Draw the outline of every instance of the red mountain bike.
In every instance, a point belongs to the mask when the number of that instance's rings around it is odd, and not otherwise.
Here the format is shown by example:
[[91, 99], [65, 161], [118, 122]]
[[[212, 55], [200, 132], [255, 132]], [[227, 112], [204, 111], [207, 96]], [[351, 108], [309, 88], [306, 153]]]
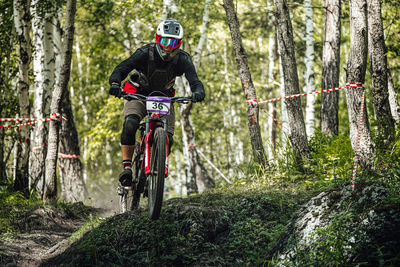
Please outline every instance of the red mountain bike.
[[135, 149], [133, 164], [133, 183], [132, 187], [118, 186], [118, 193], [120, 197], [121, 212], [138, 208], [141, 194], [145, 197], [148, 197], [148, 210], [150, 219], [158, 219], [160, 215], [164, 191], [164, 180], [168, 175], [168, 166], [167, 162], [168, 152], [168, 141], [167, 131], [168, 127], [166, 115], [170, 113], [170, 106], [173, 102], [186, 104], [192, 99], [188, 97], [145, 96], [134, 93], [127, 93], [123, 92], [123, 98], [129, 101], [134, 99], [146, 101], [146, 107], [148, 115], [145, 121], [139, 125], [140, 141]]

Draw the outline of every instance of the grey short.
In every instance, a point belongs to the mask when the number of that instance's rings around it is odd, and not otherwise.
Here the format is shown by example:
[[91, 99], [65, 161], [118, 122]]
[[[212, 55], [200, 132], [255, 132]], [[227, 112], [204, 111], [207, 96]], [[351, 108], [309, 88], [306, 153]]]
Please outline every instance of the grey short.
[[[124, 103], [124, 117], [128, 116], [129, 115], [138, 115], [141, 121], [147, 114], [146, 108], [145, 101], [141, 100], [133, 100], [129, 101], [125, 100]], [[171, 102], [170, 112], [171, 113], [167, 115], [168, 131], [169, 133], [174, 134], [175, 122], [175, 117], [174, 106]]]

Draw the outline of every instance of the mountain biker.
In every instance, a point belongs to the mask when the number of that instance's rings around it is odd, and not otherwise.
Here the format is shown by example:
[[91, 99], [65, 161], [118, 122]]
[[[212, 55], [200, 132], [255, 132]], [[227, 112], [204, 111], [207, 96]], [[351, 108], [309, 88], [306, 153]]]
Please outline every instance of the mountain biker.
[[[125, 82], [123, 87], [125, 92], [132, 93], [139, 93], [143, 95], [159, 95], [173, 96], [175, 92], [173, 87], [176, 76], [180, 76], [184, 74], [188, 81], [192, 92], [192, 102], [201, 102], [205, 97], [205, 93], [202, 82], [198, 78], [194, 65], [189, 54], [180, 49], [182, 43], [183, 33], [183, 29], [179, 22], [173, 19], [167, 19], [158, 24], [156, 35], [156, 42], [148, 44], [138, 49], [128, 58], [119, 64], [113, 71], [109, 79], [110, 86], [109, 93], [116, 97], [121, 97], [121, 83], [128, 75], [131, 71], [136, 70], [129, 80]], [[121, 135], [121, 145], [123, 166], [123, 170], [119, 177], [120, 185], [127, 186], [131, 186], [132, 182], [132, 159], [135, 147], [135, 135], [141, 121], [146, 115], [146, 108], [144, 100], [136, 100], [126, 101], [125, 99], [123, 112], [125, 119]], [[170, 113], [167, 119], [168, 125], [169, 151], [173, 143], [175, 115], [173, 105], [171, 105]]]

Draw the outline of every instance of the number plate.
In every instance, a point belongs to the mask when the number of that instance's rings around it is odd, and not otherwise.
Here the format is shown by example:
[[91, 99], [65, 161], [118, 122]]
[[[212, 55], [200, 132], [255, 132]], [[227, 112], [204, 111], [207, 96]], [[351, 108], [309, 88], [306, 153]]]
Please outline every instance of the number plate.
[[149, 96], [147, 99], [146, 104], [146, 108], [148, 113], [152, 113], [169, 114], [170, 103], [170, 99], [167, 97], [162, 97], [156, 96], [158, 97], [153, 97]]

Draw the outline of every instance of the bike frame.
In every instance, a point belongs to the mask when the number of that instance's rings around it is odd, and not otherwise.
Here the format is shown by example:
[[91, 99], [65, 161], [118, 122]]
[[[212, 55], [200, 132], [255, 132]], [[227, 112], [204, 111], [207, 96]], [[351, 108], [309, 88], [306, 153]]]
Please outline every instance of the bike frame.
[[[167, 133], [167, 126], [168, 128], [167, 119], [165, 118], [161, 118], [160, 115], [161, 114], [153, 113], [151, 118], [147, 117], [146, 120], [146, 125], [144, 138], [141, 141], [142, 144], [144, 140], [144, 162], [142, 162], [142, 169], [144, 166], [145, 172], [145, 174], [148, 175], [151, 173], [150, 158], [150, 149], [154, 131], [156, 127], [160, 127], [162, 126], [156, 124], [158, 123], [162, 123], [165, 133]], [[168, 166], [167, 162], [168, 154], [168, 147], [169, 143], [168, 136], [165, 137], [167, 137], [166, 143], [165, 172], [165, 177], [168, 177]]]
[[[170, 140], [168, 138], [168, 121], [166, 115], [169, 114], [170, 105], [175, 102], [187, 104], [192, 99], [188, 97], [173, 97], [151, 96], [144, 96], [139, 94], [122, 92], [122, 94], [125, 100], [141, 100], [146, 101], [146, 105], [147, 115], [144, 123], [140, 123], [139, 127], [140, 135], [140, 140], [136, 148], [134, 162], [135, 167], [134, 178], [134, 184], [132, 188], [132, 209], [138, 206], [140, 196], [143, 192], [143, 197], [148, 197], [152, 202], [151, 209], [149, 204], [149, 213], [152, 219], [158, 218], [160, 212], [162, 200], [162, 191], [160, 191], [164, 183], [164, 179], [168, 176], [168, 148]], [[121, 206], [126, 205], [126, 197], [124, 203], [123, 197], [128, 195], [124, 192], [121, 196]], [[165, 150], [165, 161], [156, 154], [160, 153], [164, 157], [164, 148]], [[157, 143], [163, 147], [165, 143], [165, 148], [159, 147], [154, 143]], [[161, 139], [155, 139], [156, 135], [160, 138], [165, 138], [165, 140]], [[163, 174], [163, 166], [165, 166], [165, 173]], [[165, 132], [161, 136], [159, 131]], [[161, 183], [154, 180], [161, 179]], [[155, 151], [156, 155], [150, 155]], [[152, 187], [155, 185], [162, 185], [160, 186]], [[150, 165], [155, 164], [154, 167]]]

